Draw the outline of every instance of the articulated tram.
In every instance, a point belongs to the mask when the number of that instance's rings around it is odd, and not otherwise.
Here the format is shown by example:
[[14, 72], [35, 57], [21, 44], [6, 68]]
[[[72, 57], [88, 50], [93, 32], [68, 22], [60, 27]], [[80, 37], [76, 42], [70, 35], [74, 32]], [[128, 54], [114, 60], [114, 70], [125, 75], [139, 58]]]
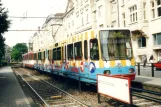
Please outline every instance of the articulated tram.
[[135, 61], [134, 59], [131, 38], [131, 33], [129, 29], [125, 29], [117, 28], [119, 29], [112, 28], [109, 28], [105, 29], [99, 29], [86, 31], [67, 38], [64, 38], [64, 40], [54, 43], [52, 48], [47, 48], [42, 49], [38, 52], [35, 51], [27, 53], [23, 55], [23, 60], [24, 58], [23, 65], [26, 67], [37, 69], [38, 71], [47, 72], [52, 74], [56, 74], [60, 75], [67, 76], [70, 78], [78, 79], [77, 75], [78, 76], [81, 76], [81, 81], [88, 82], [93, 82], [94, 81], [90, 79], [95, 79], [97, 78], [97, 74], [116, 75], [121, 77], [122, 76], [129, 77], [132, 81], [133, 79], [134, 81], [136, 72], [135, 71]]

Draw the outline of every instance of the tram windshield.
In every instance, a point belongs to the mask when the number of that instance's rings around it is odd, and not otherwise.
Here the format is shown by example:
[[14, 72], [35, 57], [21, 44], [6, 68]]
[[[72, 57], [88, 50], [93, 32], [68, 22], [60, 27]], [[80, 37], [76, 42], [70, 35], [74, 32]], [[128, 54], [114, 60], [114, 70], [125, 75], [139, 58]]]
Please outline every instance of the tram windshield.
[[105, 60], [114, 60], [131, 59], [132, 57], [132, 47], [131, 42], [130, 31], [128, 30], [101, 30], [100, 33], [100, 39], [101, 47], [102, 59]]

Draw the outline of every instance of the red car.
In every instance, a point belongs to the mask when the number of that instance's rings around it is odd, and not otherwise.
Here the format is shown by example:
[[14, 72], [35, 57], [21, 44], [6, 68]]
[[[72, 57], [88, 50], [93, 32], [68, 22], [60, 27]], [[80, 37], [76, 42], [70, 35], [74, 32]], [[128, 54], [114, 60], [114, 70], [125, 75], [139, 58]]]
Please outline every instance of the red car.
[[154, 68], [155, 66], [156, 70], [161, 70], [161, 59], [156, 63], [154, 63]]

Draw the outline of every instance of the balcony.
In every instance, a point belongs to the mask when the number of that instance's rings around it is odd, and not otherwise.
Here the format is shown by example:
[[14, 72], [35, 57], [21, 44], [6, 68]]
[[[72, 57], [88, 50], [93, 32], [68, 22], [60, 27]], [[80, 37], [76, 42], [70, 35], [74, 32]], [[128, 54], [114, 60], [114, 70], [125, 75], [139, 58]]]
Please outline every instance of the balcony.
[[154, 45], [153, 48], [153, 50], [160, 50], [161, 49], [161, 45]]

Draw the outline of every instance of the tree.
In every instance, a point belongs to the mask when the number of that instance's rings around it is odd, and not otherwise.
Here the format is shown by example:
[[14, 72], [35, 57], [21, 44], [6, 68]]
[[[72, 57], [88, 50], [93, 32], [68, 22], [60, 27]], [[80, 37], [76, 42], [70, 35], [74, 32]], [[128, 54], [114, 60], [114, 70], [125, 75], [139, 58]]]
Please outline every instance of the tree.
[[5, 42], [4, 44], [5, 38], [4, 37], [0, 35], [0, 61], [1, 59], [5, 53]]
[[1, 34], [7, 31], [10, 26], [10, 20], [8, 18], [8, 11], [5, 10], [5, 8], [2, 8], [2, 4], [0, 2], [0, 34]]
[[9, 12], [4, 9], [6, 8], [2, 8], [2, 4], [0, 2], [0, 62], [1, 62], [3, 55], [4, 57], [5, 51], [5, 42], [4, 44], [5, 38], [1, 35], [6, 32], [10, 25], [10, 20], [8, 18], [8, 14], [7, 13]]
[[11, 59], [17, 61], [22, 61], [22, 54], [26, 53], [28, 50], [27, 45], [24, 43], [18, 43], [14, 46], [13, 47], [13, 48], [11, 52]]

